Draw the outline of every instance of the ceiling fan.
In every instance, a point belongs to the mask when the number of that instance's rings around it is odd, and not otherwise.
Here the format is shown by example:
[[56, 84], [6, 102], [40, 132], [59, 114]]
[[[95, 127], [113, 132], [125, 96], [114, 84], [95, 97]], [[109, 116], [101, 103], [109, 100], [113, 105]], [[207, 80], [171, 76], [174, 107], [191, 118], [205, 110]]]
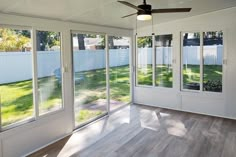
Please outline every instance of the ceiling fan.
[[130, 14], [122, 17], [123, 18], [124, 18], [138, 14], [137, 15], [137, 20], [148, 20], [152, 19], [152, 14], [155, 13], [175, 13], [186, 12], [190, 12], [192, 8], [173, 8], [157, 9], [152, 9], [152, 6], [146, 3], [146, 0], [143, 0], [143, 4], [136, 6], [128, 2], [124, 1], [118, 1], [118, 2], [135, 9], [137, 10], [137, 13]]

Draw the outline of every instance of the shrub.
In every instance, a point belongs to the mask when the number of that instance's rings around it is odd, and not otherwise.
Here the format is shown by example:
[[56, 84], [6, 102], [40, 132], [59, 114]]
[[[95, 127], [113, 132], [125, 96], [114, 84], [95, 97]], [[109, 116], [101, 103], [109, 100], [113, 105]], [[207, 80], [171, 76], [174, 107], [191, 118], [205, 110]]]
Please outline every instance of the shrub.
[[202, 87], [204, 87], [204, 91], [207, 91], [220, 92], [222, 91], [222, 81], [218, 80], [208, 80], [205, 84], [204, 82], [204, 86]]

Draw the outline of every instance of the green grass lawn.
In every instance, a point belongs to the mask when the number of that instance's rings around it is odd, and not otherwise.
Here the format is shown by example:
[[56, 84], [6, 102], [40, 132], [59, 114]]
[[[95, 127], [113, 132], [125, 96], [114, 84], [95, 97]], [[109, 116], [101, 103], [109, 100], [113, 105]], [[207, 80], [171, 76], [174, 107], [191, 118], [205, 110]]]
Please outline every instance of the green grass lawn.
[[75, 119], [78, 124], [80, 124], [89, 120], [102, 114], [103, 114], [103, 112], [98, 110], [94, 110], [96, 111], [92, 110], [83, 109], [78, 112], [80, 113], [76, 113], [75, 117], [76, 117]]
[[[203, 78], [204, 86], [204, 90], [209, 91], [215, 91], [215, 89], [208, 88], [208, 90], [206, 87], [208, 83], [212, 86], [218, 86], [222, 85], [222, 66], [220, 65], [204, 65], [203, 72], [204, 73]], [[172, 67], [170, 67], [163, 65], [157, 65], [156, 68], [156, 86], [167, 87], [172, 87], [173, 82], [172, 71]], [[200, 77], [200, 66], [198, 65], [188, 65], [183, 67], [183, 84], [185, 88], [188, 88], [189, 83], [190, 84], [198, 84], [199, 87]], [[152, 65], [147, 65], [146, 67], [138, 68], [137, 79], [138, 77], [138, 84], [141, 85], [152, 85]], [[220, 91], [221, 86], [220, 88], [219, 86], [217, 91]]]
[[[34, 116], [33, 102], [32, 87], [32, 83], [31, 79], [26, 81], [16, 82], [15, 83], [5, 84], [0, 85], [1, 99], [1, 103], [2, 107], [1, 111], [2, 119], [2, 125], [5, 126], [12, 123]], [[83, 80], [80, 82], [75, 84], [75, 96], [81, 98], [80, 104], [85, 105], [100, 99], [106, 99], [106, 92], [105, 69], [96, 69], [98, 70], [93, 70], [76, 73], [75, 76], [77, 78], [83, 77]], [[129, 66], [122, 66], [120, 67], [114, 67], [110, 69], [110, 96], [112, 100], [123, 102], [130, 102], [130, 94], [129, 71]], [[45, 112], [52, 109], [61, 104], [61, 86], [58, 86], [58, 83], [55, 77], [47, 77], [39, 80], [39, 86], [43, 89], [41, 92], [42, 101], [40, 103], [40, 111]], [[156, 79], [156, 85], [167, 87], [172, 87], [172, 69], [165, 66], [158, 65], [156, 71], [157, 69]], [[218, 80], [222, 81], [222, 66], [204, 66], [204, 84], [210, 80]], [[184, 69], [184, 76], [183, 76], [185, 84], [199, 82], [200, 77], [199, 70], [199, 66], [193, 65], [188, 65], [188, 67]], [[143, 69], [138, 69], [138, 83], [145, 85], [152, 85], [152, 66], [150, 65]], [[81, 113], [76, 116], [76, 120], [80, 121], [84, 121], [98, 115], [102, 114], [104, 112], [97, 110], [91, 111], [84, 109]], [[42, 97], [42, 93], [43, 94], [48, 92], [50, 93], [50, 97]], [[52, 91], [48, 91], [49, 88]]]
[[[2, 123], [3, 126], [31, 117], [34, 115], [33, 103], [32, 84], [32, 80], [26, 80], [28, 81], [14, 82], [16, 83], [4, 84], [0, 85], [1, 98], [1, 102], [2, 108], [1, 107]], [[83, 76], [83, 81], [75, 84], [75, 95], [84, 98], [81, 104], [86, 104], [90, 103], [99, 99], [106, 99], [106, 88], [105, 73], [105, 69], [100, 69], [96, 70], [92, 70], [78, 73], [74, 74], [76, 78]], [[54, 108], [58, 108], [61, 104], [61, 87], [58, 83], [55, 77], [47, 77], [39, 79], [38, 83], [40, 88], [40, 95], [39, 97], [40, 101], [39, 105], [40, 109], [40, 113], [42, 113], [53, 110]], [[130, 101], [129, 91], [130, 86], [129, 81], [129, 70], [128, 66], [123, 66], [121, 67], [115, 67], [110, 69], [110, 85], [111, 99], [118, 101], [126, 102]], [[77, 120], [82, 121], [101, 114], [104, 112], [94, 110], [96, 111], [83, 110], [76, 118]]]
[[[79, 84], [75, 83], [75, 96], [78, 96], [84, 93], [85, 93], [90, 96], [82, 103], [86, 104], [93, 101], [98, 99], [98, 98], [102, 99], [106, 99], [106, 74], [105, 76], [106, 70], [104, 69], [97, 69], [99, 70], [94, 70], [76, 73], [75, 77], [83, 77], [83, 79]], [[130, 90], [129, 73], [129, 67], [127, 66], [119, 66], [121, 67], [116, 67], [110, 68], [110, 97], [115, 100], [125, 102], [130, 102], [129, 94]], [[89, 95], [88, 92], [92, 92]]]
[[32, 85], [32, 81], [23, 81], [21, 82], [16, 82], [16, 83], [0, 85], [1, 99], [1, 106], [2, 125], [4, 126], [17, 121], [33, 116], [33, 104]]
[[[210, 91], [214, 91], [214, 89], [205, 89], [206, 84], [209, 82], [213, 82], [217, 81], [222, 87], [222, 66], [220, 65], [204, 65], [203, 70], [203, 80], [204, 84], [203, 86], [204, 90]], [[188, 85], [191, 84], [198, 84], [199, 87], [200, 77], [200, 66], [198, 65], [186, 65], [188, 66], [183, 66], [183, 84], [185, 88], [188, 88]]]
[[[199, 83], [200, 79], [200, 66], [198, 65], [189, 65], [187, 66], [188, 67], [184, 66], [183, 69], [184, 77], [183, 75], [184, 80], [184, 83]], [[206, 82], [209, 80], [222, 80], [222, 66], [218, 65], [205, 65], [203, 69], [204, 77], [203, 79], [205, 83]]]
[[[32, 117], [34, 115], [33, 104], [33, 103], [32, 80], [26, 80], [28, 81], [24, 81], [7, 84], [0, 85], [1, 99], [1, 105], [2, 125], [5, 126], [12, 123]], [[61, 86], [58, 86], [58, 84], [57, 80], [53, 77], [47, 77], [39, 79], [38, 84], [40, 88], [39, 97], [39, 110], [40, 114], [47, 112], [56, 107], [61, 106]]]
[[[104, 69], [99, 69], [95, 70], [87, 71], [76, 73], [75, 77], [77, 78], [81, 78], [82, 76], [83, 80], [79, 82], [81, 83], [75, 83], [75, 95], [79, 100], [78, 99], [80, 105], [89, 105], [89, 103], [94, 102], [100, 99], [106, 99], [106, 70]], [[129, 103], [130, 101], [130, 92], [129, 71], [129, 67], [127, 66], [120, 66], [118, 67], [114, 67], [110, 68], [110, 98], [113, 100], [118, 101], [124, 103]], [[90, 119], [102, 114], [106, 112], [107, 111], [101, 110], [93, 110], [81, 109], [78, 113], [74, 113], [76, 114], [75, 118], [77, 122], [79, 124]]]
[[39, 113], [40, 115], [50, 111], [52, 111], [61, 107], [62, 101], [62, 95], [61, 86], [58, 82], [58, 80], [54, 77], [45, 77], [39, 79], [38, 84], [40, 90], [39, 91]]
[[152, 65], [148, 64], [150, 65], [148, 65], [140, 67], [138, 67], [137, 72], [137, 81], [138, 85], [152, 85], [152, 72], [153, 74], [152, 69]]
[[165, 87], [169, 87], [170, 89], [173, 85], [172, 86], [173, 82], [172, 72], [172, 68], [171, 66], [161, 65], [157, 65], [156, 68], [156, 86]]
[[[172, 87], [173, 78], [172, 75], [172, 67], [170, 67], [163, 65], [157, 65], [156, 68], [156, 86], [165, 87]], [[152, 65], [147, 65], [146, 67], [138, 68], [138, 85], [152, 85], [152, 75], [153, 71], [152, 69]]]

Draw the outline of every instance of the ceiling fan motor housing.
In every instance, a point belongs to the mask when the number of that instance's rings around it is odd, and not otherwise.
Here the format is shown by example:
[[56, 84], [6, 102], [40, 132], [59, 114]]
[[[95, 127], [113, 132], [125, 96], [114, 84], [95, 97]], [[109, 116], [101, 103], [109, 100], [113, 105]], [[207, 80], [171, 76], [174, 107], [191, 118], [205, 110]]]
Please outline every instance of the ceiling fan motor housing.
[[141, 4], [143, 5], [139, 5], [138, 8], [144, 9], [142, 10], [138, 10], [138, 13], [136, 14], [141, 15], [146, 14], [151, 15], [152, 9], [151, 5], [147, 4]]

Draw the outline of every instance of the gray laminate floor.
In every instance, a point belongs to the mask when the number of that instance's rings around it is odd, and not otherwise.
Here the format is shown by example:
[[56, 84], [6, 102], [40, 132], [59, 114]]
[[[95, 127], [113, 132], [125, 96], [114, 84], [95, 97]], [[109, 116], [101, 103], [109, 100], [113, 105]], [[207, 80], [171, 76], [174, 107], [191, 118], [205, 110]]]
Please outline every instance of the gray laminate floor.
[[74, 133], [74, 134], [47, 147], [31, 155], [32, 157], [39, 156], [45, 156], [47, 157], [56, 156], [90, 157], [236, 157], [236, 121], [232, 120], [207, 116], [183, 112], [181, 112], [151, 107], [147, 107], [136, 105], [132, 105], [126, 107], [111, 115]]

